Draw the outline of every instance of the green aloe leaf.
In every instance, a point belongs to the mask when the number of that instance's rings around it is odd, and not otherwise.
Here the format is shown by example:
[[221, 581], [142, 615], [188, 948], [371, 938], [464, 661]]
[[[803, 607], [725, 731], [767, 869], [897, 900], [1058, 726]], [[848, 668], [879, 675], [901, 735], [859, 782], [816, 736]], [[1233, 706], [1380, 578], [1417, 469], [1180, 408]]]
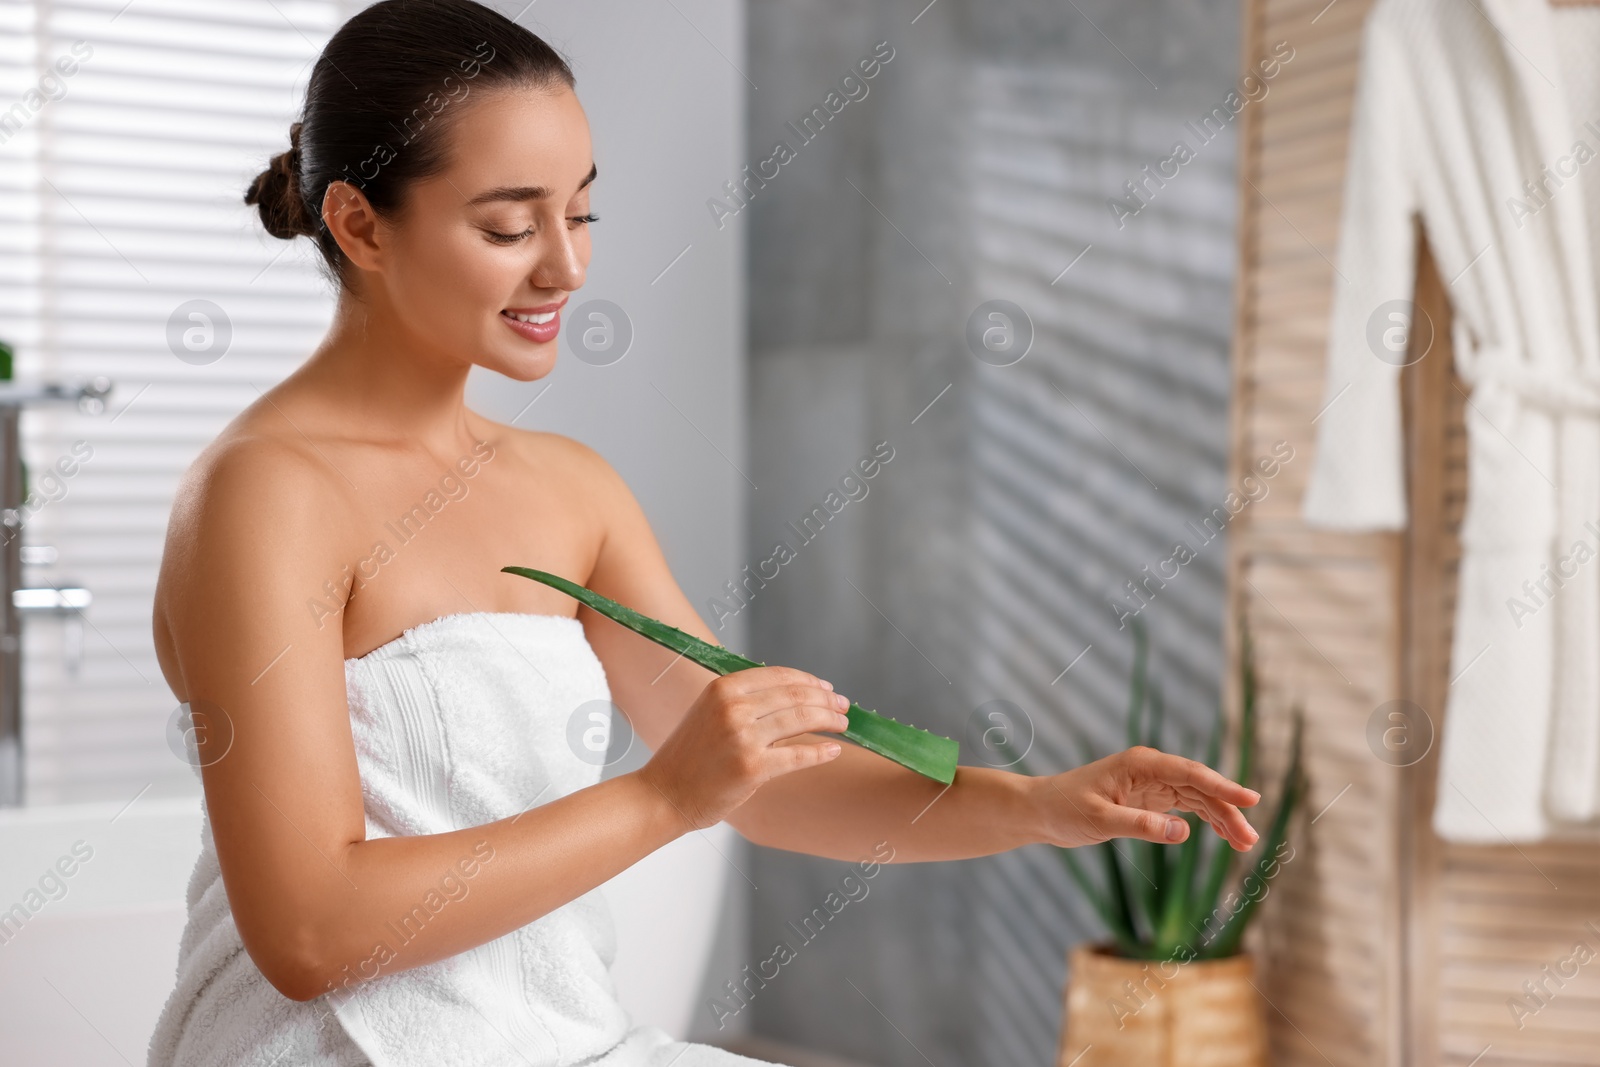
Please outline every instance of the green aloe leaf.
[[[847, 712], [850, 724], [842, 737], [947, 786], [954, 781], [959, 747], [956, 741], [904, 724], [852, 703]], [[544, 583], [569, 595], [611, 619], [721, 675], [766, 664], [755, 661], [638, 612], [560, 576], [530, 568], [507, 566], [501, 570]]]
[[1221, 745], [1225, 724], [1220, 699], [1215, 706], [1212, 728], [1208, 740], [1204, 761], [1209, 768], [1220, 771], [1219, 765], [1220, 761]]
[[1257, 681], [1254, 663], [1253, 643], [1248, 630], [1241, 621], [1240, 628], [1241, 649], [1240, 657], [1241, 722], [1239, 766], [1236, 781], [1250, 789], [1253, 771], [1257, 710]]
[[1169, 883], [1164, 891], [1163, 907], [1155, 939], [1158, 955], [1167, 958], [1180, 946], [1192, 940], [1191, 932], [1187, 929], [1188, 909], [1192, 906], [1194, 881], [1201, 854], [1204, 825], [1197, 815], [1187, 812], [1183, 816], [1189, 827], [1189, 835], [1179, 848], [1178, 860], [1165, 869]]
[[[1241, 645], [1239, 668], [1241, 707], [1237, 774], [1234, 780], [1249, 788], [1253, 767], [1257, 716], [1256, 712], [1257, 682], [1254, 665], [1253, 646], [1248, 629], [1241, 618], [1239, 625]], [[1224, 885], [1234, 865], [1234, 850], [1224, 844], [1213, 851], [1210, 871], [1203, 891], [1195, 901], [1190, 917], [1191, 928], [1209, 931], [1209, 925], [1219, 906]], [[1213, 737], [1213, 751], [1219, 753], [1222, 724], [1220, 707], [1216, 732]], [[1221, 769], [1212, 763], [1214, 769]]]
[[1127, 747], [1134, 747], [1142, 744], [1142, 711], [1146, 700], [1147, 678], [1148, 638], [1143, 622], [1136, 617], [1131, 622], [1135, 646], [1130, 687], [1129, 709], [1127, 715]]
[[1058, 854], [1069, 872], [1102, 920], [1123, 954], [1131, 957], [1138, 954], [1140, 947], [1135, 932], [1129, 924], [1124, 902], [1096, 885], [1078, 861], [1071, 848], [1055, 848]]
[[[1161, 920], [1156, 935], [1156, 956], [1164, 959], [1173, 958], [1181, 948], [1190, 944], [1195, 940], [1191, 919], [1198, 893], [1197, 877], [1207, 858], [1217, 848], [1227, 848], [1215, 835], [1205, 833], [1205, 825], [1196, 814], [1190, 813], [1183, 816], [1189, 825], [1189, 836], [1178, 847], [1178, 859], [1167, 866], [1168, 884], [1164, 890]], [[1218, 770], [1224, 719], [1219, 700], [1216, 705], [1203, 760], [1210, 769]], [[1192, 749], [1191, 736], [1186, 738], [1185, 752]]]
[[[1189, 839], [1184, 842], [1177, 866], [1177, 896], [1169, 895], [1166, 899], [1160, 936], [1162, 943], [1169, 954], [1194, 940], [1197, 901], [1204, 900], [1208, 886], [1197, 886], [1196, 879], [1209, 858], [1214, 860], [1219, 852], [1232, 851], [1219, 838], [1203, 833], [1201, 826], [1192, 821]], [[1206, 766], [1220, 772], [1220, 757], [1225, 721], [1220, 701], [1216, 703], [1212, 724], [1203, 759]], [[1216, 876], [1219, 882], [1229, 869], [1224, 862]]]
[[[1115, 839], [1109, 839], [1092, 847], [1100, 856], [1110, 899], [1118, 914], [1119, 929], [1126, 929], [1131, 942], [1125, 945], [1119, 937], [1119, 949], [1130, 958], [1137, 958], [1143, 955], [1150, 934], [1148, 926], [1144, 931], [1140, 931], [1139, 898], [1129, 889], [1132, 881], [1124, 866], [1136, 867], [1117, 850]], [[1075, 724], [1069, 720], [1064, 723], [1069, 741], [1080, 766], [1094, 762], [1100, 758], [1094, 747]]]
[[1152, 680], [1147, 685], [1149, 705], [1150, 710], [1144, 739], [1141, 743], [1149, 747], [1160, 748], [1165, 716], [1165, 712], [1163, 692], [1158, 681]]
[[[1120, 945], [1125, 955], [1136, 958], [1140, 953], [1139, 944], [1146, 935], [1140, 933], [1137, 914], [1137, 900], [1130, 891], [1130, 881], [1123, 865], [1128, 862], [1117, 849], [1115, 839], [1109, 839], [1094, 846], [1101, 859], [1109, 895], [1118, 916], [1119, 929], [1125, 929], [1132, 940], [1130, 944]], [[1094, 762], [1100, 758], [1094, 747], [1077, 726], [1069, 720], [1065, 723], [1068, 737], [1080, 766]]]
[[1304, 791], [1305, 785], [1302, 764], [1303, 715], [1297, 710], [1294, 719], [1289, 766], [1284, 774], [1278, 803], [1270, 829], [1263, 843], [1262, 854], [1252, 868], [1252, 874], [1263, 891], [1259, 893], [1250, 891], [1248, 874], [1245, 880], [1245, 894], [1243, 902], [1226, 920], [1212, 942], [1200, 950], [1202, 958], [1220, 958], [1237, 954], [1247, 925], [1254, 910], [1265, 896], [1265, 887], [1282, 868], [1275, 855], [1287, 837], [1290, 819]]
[[[1093, 847], [1100, 853], [1105, 870], [1105, 887], [1098, 885], [1088, 875], [1070, 848], [1051, 846], [1060, 856], [1069, 873], [1088, 899], [1125, 956], [1134, 957], [1140, 953], [1140, 944], [1121, 871], [1119, 858], [1111, 842], [1107, 841]], [[1032, 777], [1036, 776], [1023, 757], [1007, 739], [998, 742], [1022, 774]], [[1073, 724], [1066, 723], [1070, 743], [1077, 749], [1080, 763], [1088, 762], [1081, 757], [1090, 749]]]
[[[1160, 922], [1160, 884], [1162, 880], [1163, 845], [1138, 841], [1130, 842], [1130, 856], [1127, 861], [1132, 870], [1132, 876], [1126, 880], [1133, 893], [1127, 898], [1144, 937], [1153, 940]], [[1130, 623], [1135, 644], [1127, 716], [1127, 745], [1132, 748], [1146, 743], [1145, 707], [1152, 703], [1148, 675], [1149, 646], [1148, 635], [1142, 620], [1135, 617]], [[1121, 854], [1109, 840], [1104, 846], [1120, 859]], [[1150, 718], [1154, 720], [1156, 708], [1151, 705]]]
[[[1159, 939], [1169, 898], [1175, 888], [1170, 877], [1171, 858], [1177, 847], [1162, 843], [1140, 841], [1132, 843], [1136, 855], [1142, 856], [1141, 866], [1149, 878], [1147, 902], [1152, 937]], [[1149, 747], [1162, 749], [1161, 738], [1165, 712], [1162, 691], [1158, 682], [1152, 679], [1147, 682], [1146, 689], [1149, 707], [1144, 738], [1141, 743]], [[1196, 835], [1192, 834], [1188, 840], [1193, 840]]]

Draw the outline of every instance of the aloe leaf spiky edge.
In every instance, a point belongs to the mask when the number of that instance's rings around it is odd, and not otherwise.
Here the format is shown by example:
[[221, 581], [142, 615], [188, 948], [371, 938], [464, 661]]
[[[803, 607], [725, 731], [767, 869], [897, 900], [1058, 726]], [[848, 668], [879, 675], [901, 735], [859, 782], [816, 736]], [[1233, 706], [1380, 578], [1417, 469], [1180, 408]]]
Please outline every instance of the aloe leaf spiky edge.
[[[713, 671], [723, 675], [764, 664], [708, 642], [671, 625], [652, 618], [560, 576], [531, 568], [507, 566], [502, 571], [535, 580], [566, 593], [607, 617]], [[959, 747], [955, 741], [897, 721], [852, 703], [848, 710], [849, 726], [842, 737], [947, 786], [954, 781]]]

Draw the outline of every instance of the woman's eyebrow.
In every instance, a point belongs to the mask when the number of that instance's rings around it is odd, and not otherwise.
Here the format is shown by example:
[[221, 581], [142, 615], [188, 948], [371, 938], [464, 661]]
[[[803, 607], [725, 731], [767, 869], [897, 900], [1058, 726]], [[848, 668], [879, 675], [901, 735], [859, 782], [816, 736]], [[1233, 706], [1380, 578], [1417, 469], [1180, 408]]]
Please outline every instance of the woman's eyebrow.
[[[540, 185], [532, 186], [502, 187], [483, 192], [467, 202], [473, 206], [493, 202], [517, 202], [529, 200], [542, 200], [552, 196], [552, 190], [548, 187]], [[581, 191], [597, 177], [597, 165], [592, 164], [588, 174], [580, 183], [577, 190]]]

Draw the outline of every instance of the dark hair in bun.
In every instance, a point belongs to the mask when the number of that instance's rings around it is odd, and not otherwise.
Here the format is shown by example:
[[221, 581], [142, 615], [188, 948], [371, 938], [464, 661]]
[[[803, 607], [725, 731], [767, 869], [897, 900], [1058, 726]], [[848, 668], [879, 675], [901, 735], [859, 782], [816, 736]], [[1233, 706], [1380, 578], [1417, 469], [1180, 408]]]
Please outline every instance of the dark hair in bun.
[[299, 189], [300, 141], [302, 123], [294, 122], [290, 129], [290, 150], [274, 156], [266, 169], [258, 175], [245, 195], [245, 203], [257, 206], [264, 226], [269, 234], [280, 239], [289, 239], [302, 235], [313, 235], [320, 224], [320, 219], [312, 220]]
[[438, 174], [447, 164], [445, 133], [465, 102], [475, 93], [511, 86], [544, 89], [575, 86], [575, 77], [565, 60], [538, 36], [474, 0], [381, 0], [349, 19], [328, 42], [311, 70], [302, 117], [290, 127], [290, 149], [273, 157], [244, 194], [245, 203], [256, 206], [267, 233], [282, 239], [311, 236], [334, 275], [343, 278], [345, 258], [322, 219], [322, 205], [328, 185], [343, 180], [362, 190], [377, 213], [395, 214], [408, 184]]

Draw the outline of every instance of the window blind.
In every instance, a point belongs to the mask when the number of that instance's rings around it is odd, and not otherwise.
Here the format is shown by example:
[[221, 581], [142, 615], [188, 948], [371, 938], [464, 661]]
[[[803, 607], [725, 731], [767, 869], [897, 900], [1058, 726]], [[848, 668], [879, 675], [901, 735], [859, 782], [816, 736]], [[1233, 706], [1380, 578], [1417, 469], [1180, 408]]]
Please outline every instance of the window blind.
[[26, 521], [24, 545], [55, 547], [55, 562], [25, 572], [28, 585], [82, 584], [94, 597], [80, 624], [44, 616], [24, 621], [24, 784], [28, 804], [195, 792], [195, 773], [166, 745], [166, 725], [178, 704], [159, 671], [151, 633], [151, 600], [172, 499], [181, 473], [232, 417], [298, 364], [317, 342], [332, 313], [332, 294], [315, 269], [310, 242], [278, 243], [261, 229], [242, 192], [271, 155], [283, 149], [313, 60], [331, 31], [358, 5], [320, 0], [0, 0], [0, 337], [16, 347], [16, 377], [108, 375], [116, 385], [103, 414], [44, 408], [23, 415], [23, 458], [35, 478], [82, 441], [91, 452], [54, 498]]

